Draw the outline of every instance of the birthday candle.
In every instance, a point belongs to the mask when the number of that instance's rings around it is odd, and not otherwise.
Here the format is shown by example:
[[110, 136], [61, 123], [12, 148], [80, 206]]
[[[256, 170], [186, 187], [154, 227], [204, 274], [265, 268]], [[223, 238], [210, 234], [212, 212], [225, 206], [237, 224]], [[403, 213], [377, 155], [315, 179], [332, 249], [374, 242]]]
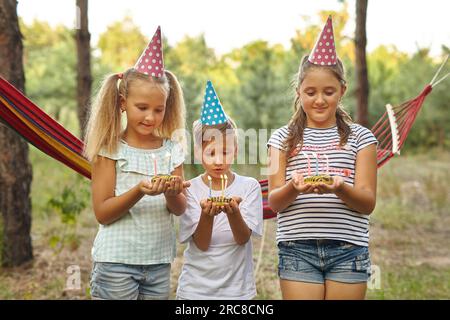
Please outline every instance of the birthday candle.
[[154, 153], [151, 154], [151, 155], [153, 159], [154, 165], [154, 176], [158, 175], [157, 174], [157, 168], [156, 157]]
[[322, 155], [325, 157], [326, 161], [326, 173], [329, 174], [329, 159], [327, 155], [325, 154]]
[[172, 157], [172, 156], [168, 150], [166, 153], [166, 159], [168, 159], [167, 164], [167, 174], [170, 174], [170, 160]]
[[220, 175], [221, 181], [221, 194], [223, 198], [224, 195], [224, 178], [222, 174]]
[[318, 158], [317, 154], [313, 152], [312, 154], [313, 154], [316, 160], [316, 175], [318, 175]]
[[310, 162], [309, 155], [304, 152], [301, 153], [306, 157], [307, 161], [308, 176], [312, 175], [311, 174], [311, 167]]
[[224, 180], [225, 178], [224, 187], [224, 191], [227, 187], [227, 182], [228, 178], [226, 174], [224, 174]]
[[316, 175], [319, 175], [319, 166], [317, 153], [316, 155]]
[[212, 195], [212, 190], [211, 192], [212, 186], [212, 179], [209, 175], [207, 176], [209, 183], [209, 196], [211, 199]]

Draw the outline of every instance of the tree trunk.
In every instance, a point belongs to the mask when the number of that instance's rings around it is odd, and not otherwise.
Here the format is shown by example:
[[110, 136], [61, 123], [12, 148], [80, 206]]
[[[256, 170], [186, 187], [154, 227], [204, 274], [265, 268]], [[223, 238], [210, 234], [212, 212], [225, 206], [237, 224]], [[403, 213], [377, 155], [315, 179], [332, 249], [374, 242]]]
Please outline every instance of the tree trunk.
[[87, 113], [90, 102], [91, 90], [92, 83], [90, 55], [90, 34], [88, 28], [88, 0], [76, 0], [77, 10], [77, 28], [76, 35], [77, 55], [78, 59], [77, 66], [77, 93], [78, 113], [78, 117], [82, 139], [84, 139]]
[[[31, 225], [31, 210], [30, 187], [32, 179], [32, 169], [28, 159], [28, 146], [27, 142], [10, 129], [0, 124], [0, 209], [2, 218], [3, 244], [1, 261], [3, 266], [18, 266], [33, 258], [30, 233]], [[16, 0], [0, 0], [0, 74], [17, 88], [23, 92], [25, 81], [22, 58], [23, 54], [22, 36], [19, 29]]]
[[366, 57], [366, 20], [368, 0], [356, 0], [356, 19], [355, 42], [355, 52], [356, 86], [357, 107], [356, 116], [356, 121], [363, 126], [368, 127], [368, 107], [369, 87]]

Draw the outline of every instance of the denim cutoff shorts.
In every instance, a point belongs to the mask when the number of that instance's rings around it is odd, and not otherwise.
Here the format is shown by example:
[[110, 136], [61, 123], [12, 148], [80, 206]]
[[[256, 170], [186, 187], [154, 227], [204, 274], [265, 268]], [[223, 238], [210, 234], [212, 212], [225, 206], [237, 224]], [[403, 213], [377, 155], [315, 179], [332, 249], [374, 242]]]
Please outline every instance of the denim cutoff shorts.
[[371, 265], [369, 252], [367, 247], [355, 245], [348, 242], [334, 240], [321, 239], [317, 240], [304, 240], [284, 241], [278, 242], [279, 256], [278, 274], [280, 279], [303, 282], [324, 284], [326, 280], [347, 283], [360, 283], [367, 282], [370, 276], [370, 269]]
[[169, 298], [170, 288], [170, 271], [171, 267], [170, 263], [147, 265], [134, 265], [118, 263], [94, 262], [91, 276], [90, 285], [91, 295], [92, 299], [105, 300], [161, 300]]

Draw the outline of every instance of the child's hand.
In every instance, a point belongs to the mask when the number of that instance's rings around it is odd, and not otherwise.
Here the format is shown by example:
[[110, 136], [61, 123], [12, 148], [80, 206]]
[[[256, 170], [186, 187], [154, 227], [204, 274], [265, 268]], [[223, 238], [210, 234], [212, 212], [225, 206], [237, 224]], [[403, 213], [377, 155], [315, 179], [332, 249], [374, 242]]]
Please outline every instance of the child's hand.
[[139, 183], [139, 187], [140, 191], [147, 195], [156, 195], [164, 193], [168, 187], [164, 179], [160, 178], [157, 178], [156, 181], [152, 182], [151, 180], [144, 180]]
[[314, 186], [309, 183], [304, 183], [304, 179], [302, 174], [297, 170], [292, 175], [292, 184], [295, 189], [296, 190], [301, 193], [313, 193], [314, 191]]
[[240, 197], [232, 197], [232, 201], [231, 199], [230, 203], [225, 203], [225, 205], [221, 206], [221, 210], [227, 214], [227, 215], [234, 214], [239, 214], [240, 212], [239, 205], [241, 201], [242, 203], [242, 198]]
[[314, 186], [314, 192], [319, 194], [330, 193], [334, 193], [342, 188], [344, 181], [342, 177], [340, 176], [333, 176], [333, 183], [330, 185], [323, 183], [318, 183], [318, 184]]
[[205, 199], [200, 201], [200, 205], [202, 210], [201, 213], [203, 215], [210, 216], [208, 217], [213, 217], [220, 213], [221, 211], [219, 207], [215, 205], [214, 205], [212, 201], [208, 199]]
[[170, 181], [166, 183], [167, 187], [165, 193], [166, 196], [175, 196], [182, 192], [184, 189], [190, 186], [190, 182], [188, 181], [183, 181], [183, 179], [179, 176], [173, 176], [173, 177]]

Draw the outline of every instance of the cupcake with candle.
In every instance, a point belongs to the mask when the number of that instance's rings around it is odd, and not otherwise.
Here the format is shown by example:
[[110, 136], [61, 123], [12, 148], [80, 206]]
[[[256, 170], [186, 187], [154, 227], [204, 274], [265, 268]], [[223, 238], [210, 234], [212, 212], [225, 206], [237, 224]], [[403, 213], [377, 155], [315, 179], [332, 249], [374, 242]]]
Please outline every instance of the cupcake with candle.
[[[328, 158], [326, 154], [322, 154], [312, 153], [315, 160], [314, 164], [314, 168], [312, 168], [310, 158], [308, 153], [302, 152], [302, 154], [306, 157], [307, 163], [307, 171], [308, 175], [304, 179], [304, 183], [313, 185], [317, 184], [322, 183], [330, 185], [333, 184], [333, 178], [329, 174], [329, 163]], [[325, 166], [321, 165], [324, 169], [321, 173], [319, 170], [320, 163], [319, 159], [325, 160]], [[322, 160], [322, 165], [324, 161]]]
[[158, 179], [162, 179], [163, 180], [167, 183], [172, 180], [175, 179], [175, 176], [170, 175], [166, 174], [159, 174], [157, 175], [152, 177], [151, 182], [153, 183], [157, 181]]
[[324, 183], [330, 185], [334, 182], [333, 181], [332, 177], [326, 174], [321, 174], [317, 175], [311, 176], [304, 178], [304, 182], [308, 184], [315, 184]]
[[219, 196], [211, 196], [212, 180], [212, 179], [208, 174], [208, 178], [210, 191], [208, 200], [211, 201], [214, 205], [218, 206], [222, 206], [226, 204], [231, 202], [232, 198], [224, 195], [225, 190], [227, 187], [228, 182], [228, 178], [226, 174], [222, 174], [224, 175], [220, 175], [221, 181], [221, 195]]
[[[151, 182], [154, 183], [159, 179], [162, 179], [165, 183], [169, 183], [171, 180], [175, 179], [175, 176], [174, 176], [169, 173], [158, 173], [158, 163], [156, 159], [156, 157], [154, 153], [152, 153], [153, 165], [154, 176], [151, 178]], [[170, 167], [171, 155], [168, 151], [165, 155], [165, 159], [168, 163], [167, 172], [170, 172]]]

